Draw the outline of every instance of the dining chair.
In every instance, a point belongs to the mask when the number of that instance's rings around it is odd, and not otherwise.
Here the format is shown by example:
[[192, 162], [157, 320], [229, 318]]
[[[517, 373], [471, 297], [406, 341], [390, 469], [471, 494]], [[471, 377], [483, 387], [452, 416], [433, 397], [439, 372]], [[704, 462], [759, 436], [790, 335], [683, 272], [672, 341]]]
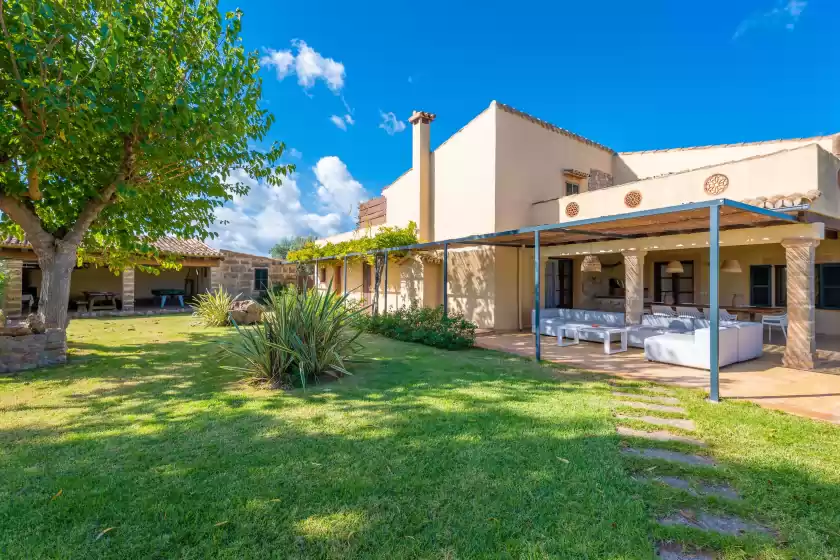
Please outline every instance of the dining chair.
[[[719, 317], [720, 321], [737, 321], [738, 319], [737, 315], [729, 313], [728, 311], [722, 308], [719, 308]], [[705, 319], [710, 320], [711, 316], [710, 308], [703, 308], [703, 314]]]
[[787, 337], [786, 332], [788, 324], [788, 317], [787, 312], [783, 314], [775, 315], [762, 315], [762, 328], [767, 325], [768, 331], [768, 341], [772, 343], [772, 326], [778, 326], [781, 330], [787, 342]]

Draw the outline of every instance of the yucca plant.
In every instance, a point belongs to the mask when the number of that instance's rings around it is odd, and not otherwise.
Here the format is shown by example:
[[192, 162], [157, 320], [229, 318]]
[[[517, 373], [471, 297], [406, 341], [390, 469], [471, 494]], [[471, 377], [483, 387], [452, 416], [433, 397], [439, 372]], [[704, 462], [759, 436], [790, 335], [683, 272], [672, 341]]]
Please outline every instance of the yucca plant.
[[214, 291], [200, 294], [195, 297], [196, 302], [192, 305], [194, 309], [193, 317], [195, 318], [197, 323], [207, 327], [212, 327], [225, 326], [230, 324], [230, 317], [229, 313], [233, 302], [237, 300], [239, 296], [232, 296], [221, 287]]
[[289, 387], [293, 385], [304, 386], [324, 375], [341, 376], [350, 374], [345, 364], [360, 348], [358, 340], [360, 332], [356, 327], [359, 309], [346, 305], [347, 297], [333, 291], [331, 285], [323, 292], [316, 290], [301, 292], [291, 288], [281, 294], [269, 293], [262, 321], [253, 327], [237, 327], [240, 336], [234, 341], [223, 346], [229, 354], [238, 358], [245, 365], [228, 367], [250, 373], [254, 381], [269, 383], [274, 386]]

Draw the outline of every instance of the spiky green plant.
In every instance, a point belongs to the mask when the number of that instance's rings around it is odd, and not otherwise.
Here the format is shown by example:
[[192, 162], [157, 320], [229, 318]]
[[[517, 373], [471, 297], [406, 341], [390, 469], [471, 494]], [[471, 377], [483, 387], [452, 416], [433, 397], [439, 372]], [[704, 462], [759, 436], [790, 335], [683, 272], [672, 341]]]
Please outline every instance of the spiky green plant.
[[226, 326], [230, 324], [230, 310], [233, 302], [237, 300], [239, 296], [232, 296], [221, 287], [214, 291], [200, 294], [195, 297], [196, 303], [193, 304], [194, 311], [193, 315], [198, 323], [207, 327], [211, 327]]
[[334, 292], [330, 283], [326, 291], [311, 290], [301, 293], [293, 287], [280, 294], [270, 293], [261, 322], [251, 327], [236, 327], [240, 335], [237, 340], [223, 346], [227, 353], [238, 358], [243, 365], [227, 366], [250, 374], [255, 381], [283, 387], [298, 385], [305, 387], [309, 382], [316, 381], [323, 375], [339, 376], [351, 374], [345, 365], [361, 347], [357, 340], [361, 332], [356, 327], [361, 310], [347, 305], [347, 297]]

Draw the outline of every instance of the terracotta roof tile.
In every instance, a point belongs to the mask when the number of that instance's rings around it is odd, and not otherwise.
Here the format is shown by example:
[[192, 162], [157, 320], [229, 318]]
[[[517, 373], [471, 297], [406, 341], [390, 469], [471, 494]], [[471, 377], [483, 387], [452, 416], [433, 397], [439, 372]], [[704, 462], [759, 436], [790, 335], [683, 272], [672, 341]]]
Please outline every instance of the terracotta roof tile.
[[[181, 239], [173, 237], [166, 237], [152, 243], [162, 253], [193, 257], [220, 257], [221, 253], [217, 250], [196, 239]], [[26, 241], [11, 237], [0, 238], [0, 247], [15, 248], [29, 248], [30, 244]]]
[[496, 104], [500, 109], [534, 123], [547, 129], [566, 136], [583, 143], [606, 151], [611, 154], [616, 154], [615, 150], [586, 138], [570, 131], [559, 127], [526, 113], [512, 107], [496, 101]]

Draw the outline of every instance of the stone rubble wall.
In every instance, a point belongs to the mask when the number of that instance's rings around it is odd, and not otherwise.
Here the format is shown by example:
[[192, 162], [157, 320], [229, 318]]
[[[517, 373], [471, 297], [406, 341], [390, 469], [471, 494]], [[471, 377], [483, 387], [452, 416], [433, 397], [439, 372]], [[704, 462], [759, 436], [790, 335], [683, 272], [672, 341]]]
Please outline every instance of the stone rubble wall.
[[2, 300], [2, 308], [7, 318], [16, 318], [21, 316], [22, 302], [22, 266], [23, 264], [21, 260], [5, 260], [6, 271], [8, 275], [5, 290], [4, 302]]
[[612, 175], [606, 172], [592, 168], [590, 171], [588, 182], [588, 190], [592, 191], [610, 187], [614, 185], [614, 179]]
[[254, 270], [258, 268], [268, 269], [269, 285], [295, 283], [295, 265], [287, 265], [276, 259], [223, 250], [224, 259], [218, 269], [211, 269], [211, 286], [214, 280], [228, 292], [233, 295], [241, 294], [242, 299], [256, 298], [263, 293], [254, 289]]
[[31, 334], [20, 336], [0, 336], [0, 374], [8, 373], [66, 363], [67, 346], [66, 341], [66, 331], [62, 329], [47, 329], [45, 333], [39, 334]]

